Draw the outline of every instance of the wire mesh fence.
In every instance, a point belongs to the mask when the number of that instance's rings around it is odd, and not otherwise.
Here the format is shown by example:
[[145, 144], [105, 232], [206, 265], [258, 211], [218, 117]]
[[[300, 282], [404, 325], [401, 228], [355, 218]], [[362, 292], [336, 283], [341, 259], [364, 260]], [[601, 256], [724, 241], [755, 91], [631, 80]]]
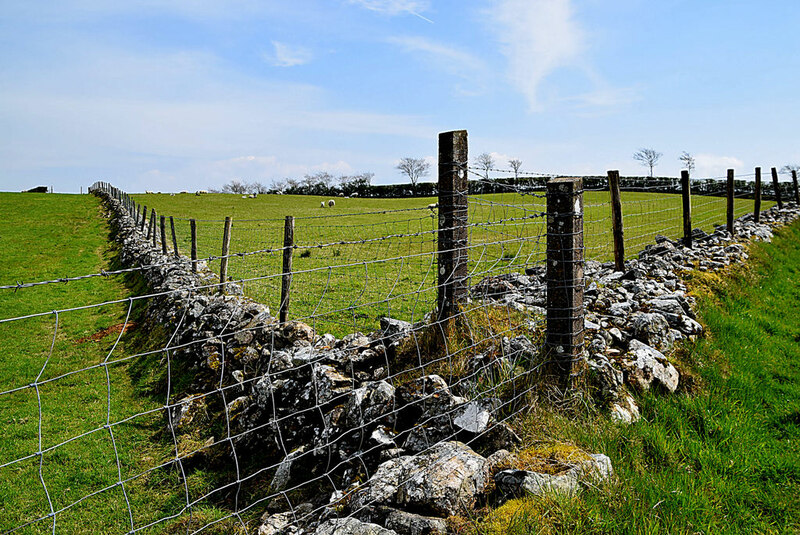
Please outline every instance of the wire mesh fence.
[[[556, 282], [546, 276], [548, 258], [549, 175], [497, 170], [498, 178], [460, 164], [473, 178], [465, 195], [467, 217], [456, 226], [467, 235], [467, 298], [454, 316], [442, 318], [435, 314], [443, 283], [440, 234], [447, 231], [437, 199], [422, 199], [412, 207], [295, 217], [293, 243], [284, 244], [284, 218], [233, 218], [227, 276], [235, 285], [219, 282], [223, 219], [194, 219], [194, 238], [189, 213], [167, 216], [164, 240], [151, 212], [145, 218], [129, 196], [100, 187], [118, 216], [118, 241], [136, 265], [113, 271], [44, 281], [5, 283], [0, 290], [19, 293], [33, 287], [137, 273], [149, 290], [126, 299], [0, 319], [0, 339], [11, 340], [0, 362], [9, 371], [0, 376], [0, 419], [14, 424], [0, 445], [0, 502], [0, 533], [92, 532], [86, 516], [102, 517], [104, 532], [139, 533], [257, 533], [264, 511], [283, 516], [288, 525], [309, 525], [330, 519], [378, 514], [387, 497], [375, 490], [375, 479], [393, 466], [397, 487], [420, 484], [431, 468], [447, 466], [465, 453], [444, 444], [457, 439], [484, 456], [517, 443], [512, 424], [528, 410], [531, 396], [540, 392], [550, 361], [544, 345], [548, 320], [571, 320], [583, 303], [551, 304], [547, 286], [582, 292], [582, 276]], [[683, 235], [681, 193], [678, 181], [646, 182], [622, 179], [625, 249], [632, 257], [658, 234], [677, 239]], [[575, 258], [608, 261], [614, 256], [608, 179], [584, 179], [581, 200], [567, 215], [580, 224], [582, 240], [555, 252], [564, 265], [576, 264]], [[714, 178], [691, 182], [693, 226], [704, 230], [725, 222], [727, 183]], [[286, 276], [283, 258], [288, 250], [293, 256], [289, 322], [277, 321]], [[746, 179], [735, 187], [734, 216], [752, 212], [754, 191]], [[201, 268], [194, 274], [190, 259], [174, 255], [175, 244], [182, 255], [194, 249]], [[87, 323], [97, 332], [85, 336]]]

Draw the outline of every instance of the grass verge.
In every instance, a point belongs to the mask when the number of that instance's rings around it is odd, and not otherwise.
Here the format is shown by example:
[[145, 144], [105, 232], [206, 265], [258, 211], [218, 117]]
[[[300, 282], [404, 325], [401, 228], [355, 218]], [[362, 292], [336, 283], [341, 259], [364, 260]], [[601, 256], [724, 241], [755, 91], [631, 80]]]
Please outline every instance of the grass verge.
[[669, 397], [649, 394], [640, 398], [643, 420], [631, 426], [618, 426], [601, 415], [588, 413], [579, 418], [542, 409], [534, 410], [525, 425], [527, 443], [545, 439], [575, 444], [588, 451], [605, 453], [612, 458], [617, 476], [616, 482], [585, 490], [577, 500], [524, 498], [507, 502], [464, 530], [488, 535], [542, 533], [796, 533], [800, 528], [800, 373], [800, 223], [778, 232], [773, 243], [752, 246], [751, 263], [732, 269], [725, 277], [710, 281], [707, 275], [699, 274], [690, 283], [698, 296], [700, 315], [710, 334], [690, 347], [681, 360], [683, 367], [697, 378], [693, 386]]

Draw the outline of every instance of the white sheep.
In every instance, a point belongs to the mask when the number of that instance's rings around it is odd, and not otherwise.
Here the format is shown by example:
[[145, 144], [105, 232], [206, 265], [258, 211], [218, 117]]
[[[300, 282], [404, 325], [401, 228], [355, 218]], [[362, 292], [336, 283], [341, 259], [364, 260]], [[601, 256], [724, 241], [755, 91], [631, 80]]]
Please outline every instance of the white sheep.
[[206, 194], [209, 192], [206, 190], [197, 190], [195, 194], [197, 195], [201, 195]]
[[432, 211], [438, 208], [438, 203], [432, 203], [428, 205], [427, 208]]
[[332, 208], [333, 207], [335, 206], [335, 200], [331, 199], [329, 200], [328, 201], [328, 206]]
[[145, 193], [148, 194], [152, 194], [155, 192], [148, 190], [147, 189]]
[[320, 208], [325, 208], [325, 202], [323, 201], [321, 201], [320, 206]]

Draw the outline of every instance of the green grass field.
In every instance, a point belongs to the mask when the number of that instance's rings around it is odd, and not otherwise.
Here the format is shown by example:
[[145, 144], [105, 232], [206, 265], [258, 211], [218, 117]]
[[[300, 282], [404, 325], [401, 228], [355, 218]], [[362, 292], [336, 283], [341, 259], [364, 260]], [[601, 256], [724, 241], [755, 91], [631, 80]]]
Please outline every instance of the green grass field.
[[[277, 311], [280, 301], [280, 282], [284, 219], [288, 214], [295, 217], [294, 279], [289, 317], [308, 322], [320, 330], [342, 335], [355, 331], [368, 332], [378, 327], [377, 318], [386, 315], [415, 322], [431, 310], [435, 302], [436, 270], [436, 213], [425, 208], [437, 198], [397, 199], [336, 198], [335, 208], [319, 207], [327, 198], [310, 196], [262, 195], [254, 199], [228, 194], [192, 195], [133, 195], [135, 201], [175, 219], [179, 251], [187, 253], [190, 247], [189, 217], [198, 219], [198, 257], [203, 258], [221, 254], [224, 216], [232, 217], [231, 253], [274, 250], [266, 253], [231, 258], [228, 273], [234, 280], [244, 279], [244, 292]], [[495, 194], [470, 197], [470, 273], [474, 284], [487, 275], [523, 270], [525, 266], [543, 263], [546, 249], [544, 210], [545, 199], [534, 195]], [[633, 257], [659, 233], [675, 238], [682, 234], [682, 211], [680, 195], [622, 192], [627, 256]], [[585, 235], [586, 259], [609, 261], [613, 256], [609, 192], [586, 191], [585, 196]], [[693, 225], [710, 231], [725, 220], [725, 198], [693, 196]], [[753, 209], [752, 200], [736, 199], [734, 214], [738, 217]], [[209, 266], [216, 271], [220, 263], [216, 261]]]
[[575, 417], [535, 412], [527, 424], [529, 443], [544, 440], [567, 441], [592, 452], [603, 452], [611, 457], [619, 481], [586, 490], [579, 499], [525, 499], [509, 501], [471, 529], [483, 535], [519, 535], [533, 533], [734, 533], [798, 533], [800, 527], [800, 323], [800, 222], [780, 232], [772, 245], [757, 245], [752, 249], [751, 264], [724, 276], [698, 274], [691, 284], [699, 298], [701, 318], [711, 335], [686, 349], [680, 361], [685, 386], [674, 396], [648, 394], [640, 398], [643, 420], [631, 426], [619, 426], [598, 415]]
[[[164, 400], [142, 394], [132, 380], [128, 363], [112, 364], [106, 369], [98, 367], [54, 380], [48, 380], [135, 352], [125, 335], [114, 348], [119, 333], [113, 329], [125, 323], [128, 307], [125, 302], [58, 314], [58, 330], [55, 314], [0, 324], [0, 392], [21, 388], [17, 392], [0, 394], [0, 534], [45, 516], [56, 510], [56, 533], [119, 533], [132, 529], [126, 499], [130, 503], [134, 525], [138, 527], [179, 511], [185, 501], [184, 486], [174, 467], [156, 469], [114, 488], [115, 483], [146, 472], [175, 456], [171, 441], [164, 432], [164, 419], [160, 411], [119, 423], [128, 417], [163, 406]], [[98, 199], [92, 196], [0, 193], [0, 270], [0, 284], [43, 280], [109, 269], [114, 250], [108, 240], [109, 229]], [[132, 293], [120, 277], [112, 277], [12, 290], [0, 290], [0, 319], [124, 299]], [[51, 533], [53, 519], [46, 518], [20, 530], [16, 533]], [[193, 494], [210, 486], [200, 471], [189, 484]], [[145, 533], [162, 533], [186, 520], [182, 519], [158, 525]], [[195, 510], [195, 517], [213, 518], [219, 511], [202, 505]], [[43, 383], [37, 389], [26, 387], [38, 380]]]

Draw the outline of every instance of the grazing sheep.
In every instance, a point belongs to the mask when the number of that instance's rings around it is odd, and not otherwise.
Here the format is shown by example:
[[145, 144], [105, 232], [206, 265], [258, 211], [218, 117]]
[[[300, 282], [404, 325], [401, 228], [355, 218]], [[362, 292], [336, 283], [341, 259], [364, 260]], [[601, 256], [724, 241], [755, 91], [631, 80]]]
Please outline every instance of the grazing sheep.
[[209, 192], [206, 190], [198, 190], [194, 193], [197, 195], [201, 195], [206, 194]]
[[155, 192], [147, 190], [145, 193], [148, 194], [152, 194]]
[[242, 195], [241, 197], [244, 199], [248, 198], [248, 195]]
[[328, 201], [328, 206], [332, 208], [333, 207], [335, 206], [335, 200], [331, 199], [329, 200]]
[[438, 208], [438, 203], [432, 203], [428, 205], [427, 208], [432, 211]]
[[320, 206], [321, 208], [325, 208], [325, 202], [323, 201], [321, 201]]
[[190, 193], [186, 190], [183, 190], [179, 192], [182, 194], [186, 194]]

